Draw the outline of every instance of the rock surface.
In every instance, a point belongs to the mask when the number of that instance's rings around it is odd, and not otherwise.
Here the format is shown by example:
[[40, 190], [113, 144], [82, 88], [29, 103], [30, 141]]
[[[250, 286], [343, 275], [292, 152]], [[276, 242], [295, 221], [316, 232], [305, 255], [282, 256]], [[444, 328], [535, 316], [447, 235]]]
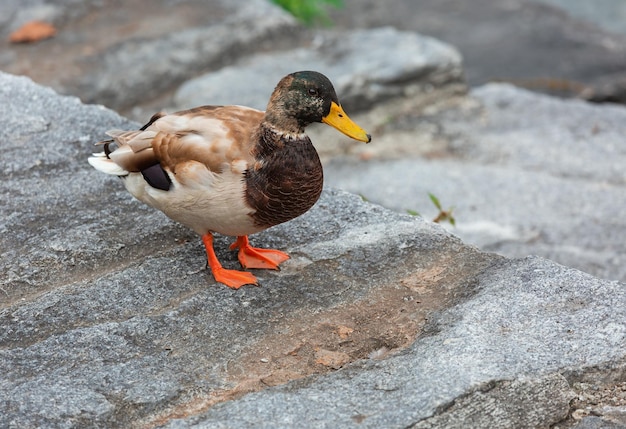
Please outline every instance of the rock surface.
[[[186, 80], [204, 71], [218, 69], [242, 56], [263, 49], [265, 45], [277, 47], [290, 46], [298, 40], [299, 29], [291, 16], [265, 0], [215, 1], [208, 10], [204, 1], [188, 0], [180, 3], [163, 0], [146, 4], [138, 2], [121, 6], [112, 0], [86, 5], [81, 2], [65, 0], [53, 6], [43, 1], [35, 1], [31, 7], [24, 7], [23, 2], [10, 0], [6, 17], [12, 15], [16, 17], [0, 28], [0, 34], [5, 34], [25, 17], [41, 19], [45, 18], [63, 27], [56, 39], [47, 43], [9, 46], [0, 57], [0, 67], [5, 71], [32, 76], [35, 80], [43, 81], [64, 93], [80, 96], [85, 102], [95, 102], [119, 109], [128, 109], [147, 100], [158, 99]], [[146, 8], [153, 10], [146, 20]]]
[[[343, 192], [327, 190], [318, 205], [305, 216], [254, 237], [258, 244], [286, 249], [294, 256], [279, 273], [261, 272], [262, 287], [233, 291], [215, 284], [203, 265], [204, 253], [196, 236], [130, 199], [117, 179], [98, 174], [84, 162], [92, 144], [107, 128], [133, 125], [109, 110], [61, 97], [22, 78], [1, 74], [2, 97], [20, 101], [2, 108], [2, 195], [7, 204], [2, 207], [2, 331], [0, 354], [1, 426], [79, 427], [88, 425], [150, 427], [442, 427], [466, 426], [517, 427], [547, 426], [567, 419], [575, 383], [591, 382], [608, 386], [621, 382], [626, 347], [626, 289], [623, 283], [604, 281], [539, 258], [511, 260], [467, 246], [439, 226], [408, 215], [397, 214]], [[233, 266], [235, 255], [225, 254], [226, 240], [218, 240], [219, 256]], [[533, 410], [521, 414], [511, 407], [512, 402]]]
[[[394, 209], [395, 213], [346, 192], [327, 189], [314, 209], [301, 218], [252, 237], [258, 245], [284, 249], [293, 256], [280, 272], [258, 272], [263, 286], [233, 291], [216, 284], [204, 267], [204, 253], [197, 236], [130, 198], [117, 179], [96, 173], [85, 160], [106, 129], [138, 126], [104, 107], [86, 105], [13, 75], [0, 76], [0, 122], [0, 233], [0, 426], [5, 427], [442, 427], [626, 427], [626, 317], [624, 210], [624, 108], [564, 101], [493, 83], [466, 93], [456, 49], [412, 32], [427, 24], [461, 38], [459, 49], [467, 54], [469, 83], [476, 83], [476, 56], [466, 49], [477, 41], [492, 61], [484, 63], [483, 76], [492, 77], [511, 40], [535, 42], [549, 36], [555, 42], [535, 52], [516, 45], [516, 58], [504, 62], [516, 71], [548, 57], [593, 84], [598, 72], [621, 68], [620, 39], [554, 9], [528, 1], [487, 2], [421, 2], [419, 17], [402, 1], [387, 9], [379, 2], [351, 3], [334, 18], [349, 28], [367, 19], [401, 29], [302, 30], [283, 12], [265, 2], [214, 2], [210, 14], [198, 14], [205, 2], [167, 0], [119, 8], [111, 1], [6, 1], [0, 7], [0, 33], [5, 35], [30, 19], [48, 20], [60, 29], [56, 39], [0, 51], [0, 67], [33, 76], [60, 90], [117, 106], [146, 120], [155, 110], [170, 106], [176, 85], [203, 72], [215, 91], [237, 78], [237, 90], [221, 92], [228, 103], [264, 100], [258, 88], [276, 83], [269, 74], [287, 65], [324, 63], [352, 117], [375, 136], [371, 146], [351, 143], [329, 128], [313, 127], [310, 132], [325, 162], [327, 182]], [[450, 230], [402, 212], [408, 209], [433, 218], [426, 192], [434, 192], [446, 208], [453, 205], [458, 227]], [[224, 237], [215, 246], [226, 267], [238, 267]], [[572, 40], [581, 56], [569, 63], [554, 52]], [[368, 40], [367, 51], [390, 67], [382, 70], [364, 61], [362, 40]], [[606, 279], [598, 278], [529, 254], [538, 254]], [[252, 79], [245, 72], [254, 66], [264, 78]], [[410, 61], [393, 51], [412, 52]], [[219, 36], [239, 29], [229, 41]], [[506, 259], [487, 250], [523, 259]], [[191, 104], [190, 93], [177, 101]], [[483, 19], [499, 16], [490, 27]], [[454, 234], [484, 250], [462, 243]]]
[[177, 90], [174, 100], [178, 109], [201, 105], [209, 98], [213, 104], [233, 104], [235, 99], [240, 104], [264, 110], [268, 100], [268, 95], [283, 76], [296, 70], [317, 70], [328, 76], [334, 84], [344, 106], [351, 110], [364, 110], [381, 101], [402, 96], [411, 96], [446, 85], [463, 84], [461, 58], [458, 52], [452, 47], [434, 39], [407, 32], [402, 32], [389, 27], [370, 30], [361, 30], [347, 34], [338, 32], [321, 36], [316, 46], [247, 57], [239, 63], [188, 81]]
[[[412, 155], [404, 146], [392, 153], [374, 153], [364, 161], [354, 157], [335, 158], [326, 165], [327, 183], [362, 195], [369, 200], [401, 212], [416, 210], [429, 218], [437, 216], [437, 210], [428, 200], [428, 192], [436, 195], [446, 207], [454, 206], [457, 224], [451, 231], [466, 241], [487, 250], [513, 257], [537, 254], [607, 279], [626, 281], [626, 221], [615, 212], [626, 206], [626, 152], [622, 137], [626, 131], [626, 109], [615, 106], [599, 106], [575, 100], [566, 101], [499, 84], [492, 84], [472, 90], [469, 97], [425, 113], [408, 108], [384, 126], [384, 144], [408, 140], [422, 147], [422, 157], [415, 149]], [[423, 135], [419, 140], [410, 140], [417, 134]]]
[[[624, 285], [616, 282], [608, 283], [540, 259], [531, 258], [517, 261], [505, 260], [490, 266], [477, 275], [466, 278], [473, 284], [466, 301], [433, 315], [415, 343], [404, 351], [380, 361], [362, 361], [341, 371], [249, 395], [239, 400], [218, 405], [202, 415], [185, 422], [172, 422], [170, 428], [199, 427], [303, 427], [407, 427], [548, 427], [566, 418], [573, 395], [568, 385], [581, 375], [571, 373], [572, 368], [592, 368], [610, 361], [622, 359], [626, 328], [620, 316], [613, 320], [614, 311], [626, 298]], [[593, 304], [586, 293], [595, 295], [599, 300]], [[605, 320], [609, 313], [612, 321]]]

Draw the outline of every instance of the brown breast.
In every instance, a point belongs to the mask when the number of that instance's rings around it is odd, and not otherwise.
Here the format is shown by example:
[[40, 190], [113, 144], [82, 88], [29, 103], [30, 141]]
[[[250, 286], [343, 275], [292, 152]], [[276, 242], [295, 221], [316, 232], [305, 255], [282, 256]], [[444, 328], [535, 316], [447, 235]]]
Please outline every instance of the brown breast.
[[323, 187], [323, 171], [319, 157], [309, 138], [304, 136], [294, 140], [281, 137], [266, 129], [262, 129], [255, 155], [257, 160], [256, 165], [245, 172], [247, 203], [257, 211], [252, 216], [256, 224], [263, 227], [267, 227], [283, 223], [303, 214], [311, 208], [319, 198]]

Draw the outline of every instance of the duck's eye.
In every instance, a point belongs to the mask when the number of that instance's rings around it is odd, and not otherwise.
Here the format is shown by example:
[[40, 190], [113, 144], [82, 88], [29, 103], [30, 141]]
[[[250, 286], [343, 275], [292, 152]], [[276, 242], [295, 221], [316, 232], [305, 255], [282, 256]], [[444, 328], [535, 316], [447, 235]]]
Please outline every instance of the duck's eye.
[[318, 93], [317, 89], [313, 88], [309, 88], [308, 91], [308, 93], [312, 96], [317, 96], [318, 94]]

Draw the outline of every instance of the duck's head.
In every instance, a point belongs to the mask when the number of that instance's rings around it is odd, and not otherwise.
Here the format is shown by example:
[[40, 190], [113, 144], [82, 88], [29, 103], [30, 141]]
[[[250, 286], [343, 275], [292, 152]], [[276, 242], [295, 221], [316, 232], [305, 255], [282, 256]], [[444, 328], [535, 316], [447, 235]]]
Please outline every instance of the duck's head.
[[285, 76], [277, 85], [269, 101], [266, 112], [266, 120], [282, 132], [293, 134], [299, 134], [303, 132], [305, 127], [314, 122], [323, 122], [335, 128], [351, 138], [367, 143], [371, 141], [371, 136], [349, 118], [342, 108], [332, 84], [328, 78], [322, 74], [314, 71], [300, 71]]

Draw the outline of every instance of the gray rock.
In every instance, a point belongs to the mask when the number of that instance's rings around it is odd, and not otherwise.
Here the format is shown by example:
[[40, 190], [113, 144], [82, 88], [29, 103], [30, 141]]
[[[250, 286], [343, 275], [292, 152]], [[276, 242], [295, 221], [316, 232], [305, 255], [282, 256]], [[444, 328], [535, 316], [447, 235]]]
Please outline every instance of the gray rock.
[[336, 24], [344, 29], [371, 28], [388, 25], [404, 31], [414, 31], [437, 38], [456, 47], [464, 57], [466, 80], [471, 87], [497, 81], [511, 82], [536, 91], [576, 97], [585, 89], [591, 89], [621, 76], [626, 66], [626, 40], [623, 32], [625, 7], [621, 0], [600, 0], [593, 2], [582, 0], [512, 0], [508, 1], [478, 0], [467, 1], [459, 0], [396, 0], [392, 7], [378, 0], [360, 0], [345, 3], [345, 8], [334, 10], [331, 16]]
[[346, 33], [328, 32], [319, 34], [312, 47], [257, 55], [245, 59], [236, 64], [188, 81], [177, 91], [174, 100], [178, 108], [186, 108], [206, 104], [241, 104], [264, 110], [271, 93], [278, 81], [285, 75], [297, 70], [317, 70], [327, 75], [334, 84], [343, 105], [352, 110], [364, 110], [374, 103], [394, 97], [411, 95], [449, 84], [458, 84], [462, 82], [462, 72], [461, 57], [454, 48], [437, 40], [414, 33], [403, 32], [388, 27], [371, 30], [362, 30]]
[[105, 53], [101, 61], [105, 66], [101, 68], [95, 68], [76, 83], [70, 83], [86, 102], [97, 102], [120, 109], [129, 107], [146, 100], [156, 98], [176, 85], [207, 69], [215, 69], [243, 55], [251, 53], [270, 40], [288, 39], [295, 30], [296, 23], [293, 18], [281, 9], [264, 0], [224, 2], [232, 12], [229, 16], [208, 26], [183, 30], [151, 41], [141, 40], [127, 41], [121, 46], [114, 46]]
[[63, 24], [69, 20], [84, 16], [91, 10], [99, 6], [98, 2], [85, 2], [78, 0], [56, 0], [52, 2], [44, 0], [4, 0], [0, 6], [0, 36], [6, 39], [10, 33], [30, 21], [37, 20], [42, 20], [57, 25]]
[[426, 196], [430, 192], [437, 196], [446, 209], [453, 206], [457, 224], [451, 231], [466, 241], [487, 250], [513, 257], [537, 254], [607, 279], [626, 281], [626, 223], [617, 213], [625, 207], [626, 161], [622, 138], [625, 131], [626, 109], [616, 106], [600, 106], [574, 100], [568, 101], [540, 95], [506, 85], [491, 84], [472, 91], [472, 98], [419, 118], [412, 112], [391, 122], [382, 133], [386, 143], [407, 136], [419, 145], [416, 135], [423, 134], [426, 122], [435, 130], [431, 139], [444, 141], [432, 159], [408, 155], [399, 160], [357, 162], [353, 160], [339, 159], [329, 162], [327, 168], [327, 184], [364, 195], [367, 199], [398, 211], [414, 210], [431, 219], [438, 213]]
[[[430, 427], [427, 420], [434, 415], [449, 415], [435, 419], [444, 423], [433, 427], [446, 427], [447, 421], [458, 422], [459, 410], [454, 404], [467, 402], [460, 398], [500, 389], [492, 397], [468, 402], [477, 417], [477, 426], [468, 422], [467, 427], [544, 427], [561, 421], [569, 410], [567, 385], [557, 373], [572, 368], [591, 368], [609, 361], [617, 362], [623, 359], [626, 330], [619, 307], [626, 302], [626, 289], [622, 283], [601, 281], [584, 274], [538, 258], [528, 258], [524, 260], [504, 260], [471, 279], [477, 289], [470, 299], [434, 316], [415, 343], [403, 352], [381, 361], [359, 362], [341, 371], [248, 395], [240, 399], [215, 406], [203, 415], [190, 420], [171, 422], [170, 428], [201, 427], [390, 427]], [[528, 392], [538, 399], [553, 396], [548, 403], [535, 403], [541, 412], [528, 411], [519, 413], [496, 411], [499, 397], [502, 408], [508, 397], [516, 401], [528, 400]], [[502, 381], [517, 379], [515, 388], [507, 389]], [[533, 374], [546, 379], [529, 381]]]
[[[280, 272], [260, 272], [261, 286], [234, 291], [216, 284], [204, 267], [204, 251], [196, 236], [129, 198], [118, 179], [95, 172], [85, 161], [93, 145], [109, 128], [137, 126], [99, 106], [84, 106], [75, 98], [62, 97], [23, 78], [0, 74], [0, 94], [14, 102], [0, 106], [0, 140], [6, 143], [0, 163], [0, 190], [5, 204], [0, 207], [0, 376], [0, 426], [5, 427], [328, 427], [440, 427], [476, 415], [475, 424], [496, 427], [548, 425], [562, 421], [569, 412], [570, 385], [579, 381], [615, 382], [624, 370], [626, 343], [626, 288], [623, 283], [604, 281], [537, 257], [511, 260], [467, 246], [436, 224], [393, 212], [341, 191], [325, 190], [320, 202], [306, 215], [253, 237], [255, 244], [285, 249], [293, 256]], [[217, 242], [218, 255], [227, 267], [237, 266], [222, 237]], [[510, 402], [524, 403], [527, 413], [515, 413]]]
[[610, 31], [626, 34], [626, 5], [620, 0], [599, 0], [593, 4], [583, 0], [539, 0], [539, 2], [551, 5], [562, 9], [574, 16], [586, 21], [592, 22]]
[[213, 1], [210, 5], [200, 0], [137, 2], [125, 4], [122, 9], [117, 1], [79, 2], [72, 0], [63, 0], [54, 4], [34, 0], [26, 5], [12, 0], [2, 7], [10, 18], [0, 29], [8, 36], [8, 32], [15, 29], [15, 23], [41, 17], [54, 23], [58, 31], [55, 38], [38, 43], [23, 45], [9, 44], [0, 55], [0, 68], [5, 71], [29, 76], [54, 88], [60, 92], [78, 96], [84, 101], [102, 104], [118, 109], [130, 109], [139, 104], [149, 103], [166, 96], [184, 81], [208, 70], [217, 69], [243, 56], [271, 46], [277, 48], [294, 45], [299, 39], [300, 29], [292, 16], [267, 0]]
[[623, 429], [626, 425], [620, 424], [615, 422], [607, 421], [603, 418], [594, 416], [590, 416], [582, 419], [579, 423], [572, 427], [575, 429]]
[[445, 412], [412, 425], [411, 429], [458, 428], [472, 427], [479, 428], [497, 428], [526, 427], [531, 428], [548, 427], [556, 420], [567, 418], [569, 403], [573, 396], [566, 379], [561, 374], [552, 374], [536, 379], [527, 379], [523, 378], [512, 381], [501, 381], [488, 384], [466, 396], [458, 398]]
[[[130, 199], [117, 179], [94, 172], [85, 161], [93, 145], [109, 128], [137, 126], [98, 106], [82, 106], [77, 99], [62, 97], [25, 79], [0, 73], [0, 89], [4, 98], [16, 101], [10, 106], [2, 105], [2, 141], [8, 142], [0, 165], [3, 200], [8, 203], [1, 207], [1, 317], [3, 329], [0, 335], [1, 397], [10, 399], [2, 403], [0, 426], [79, 426], [87, 424], [118, 426], [141, 421], [156, 421], [171, 408], [183, 408], [196, 397], [207, 400], [217, 392], [230, 390], [244, 381], [229, 378], [238, 369], [231, 359], [266, 345], [261, 339], [273, 332], [283, 332], [303, 319], [309, 330], [318, 316], [336, 307], [369, 296], [375, 285], [394, 285], [393, 279], [406, 277], [427, 261], [435, 262], [442, 254], [442, 243], [460, 251], [464, 246], [438, 227], [361, 202], [359, 198], [338, 192], [326, 192], [316, 209], [297, 221], [255, 237], [255, 242], [289, 250], [293, 258], [280, 273], [260, 273], [264, 287], [232, 291], [215, 283], [206, 271], [202, 246], [194, 235]], [[358, 357], [380, 347], [380, 339], [370, 343], [368, 336], [355, 352]], [[234, 255], [225, 253], [226, 242], [220, 238], [217, 251], [227, 267], [235, 265]], [[477, 270], [491, 258], [466, 249]], [[284, 337], [286, 344], [309, 341], [306, 330], [297, 339]], [[385, 269], [388, 261], [398, 259], [393, 275]], [[318, 330], [324, 334], [325, 324], [317, 322]], [[356, 251], [350, 262], [340, 262]], [[457, 272], [455, 283], [465, 281]]]

